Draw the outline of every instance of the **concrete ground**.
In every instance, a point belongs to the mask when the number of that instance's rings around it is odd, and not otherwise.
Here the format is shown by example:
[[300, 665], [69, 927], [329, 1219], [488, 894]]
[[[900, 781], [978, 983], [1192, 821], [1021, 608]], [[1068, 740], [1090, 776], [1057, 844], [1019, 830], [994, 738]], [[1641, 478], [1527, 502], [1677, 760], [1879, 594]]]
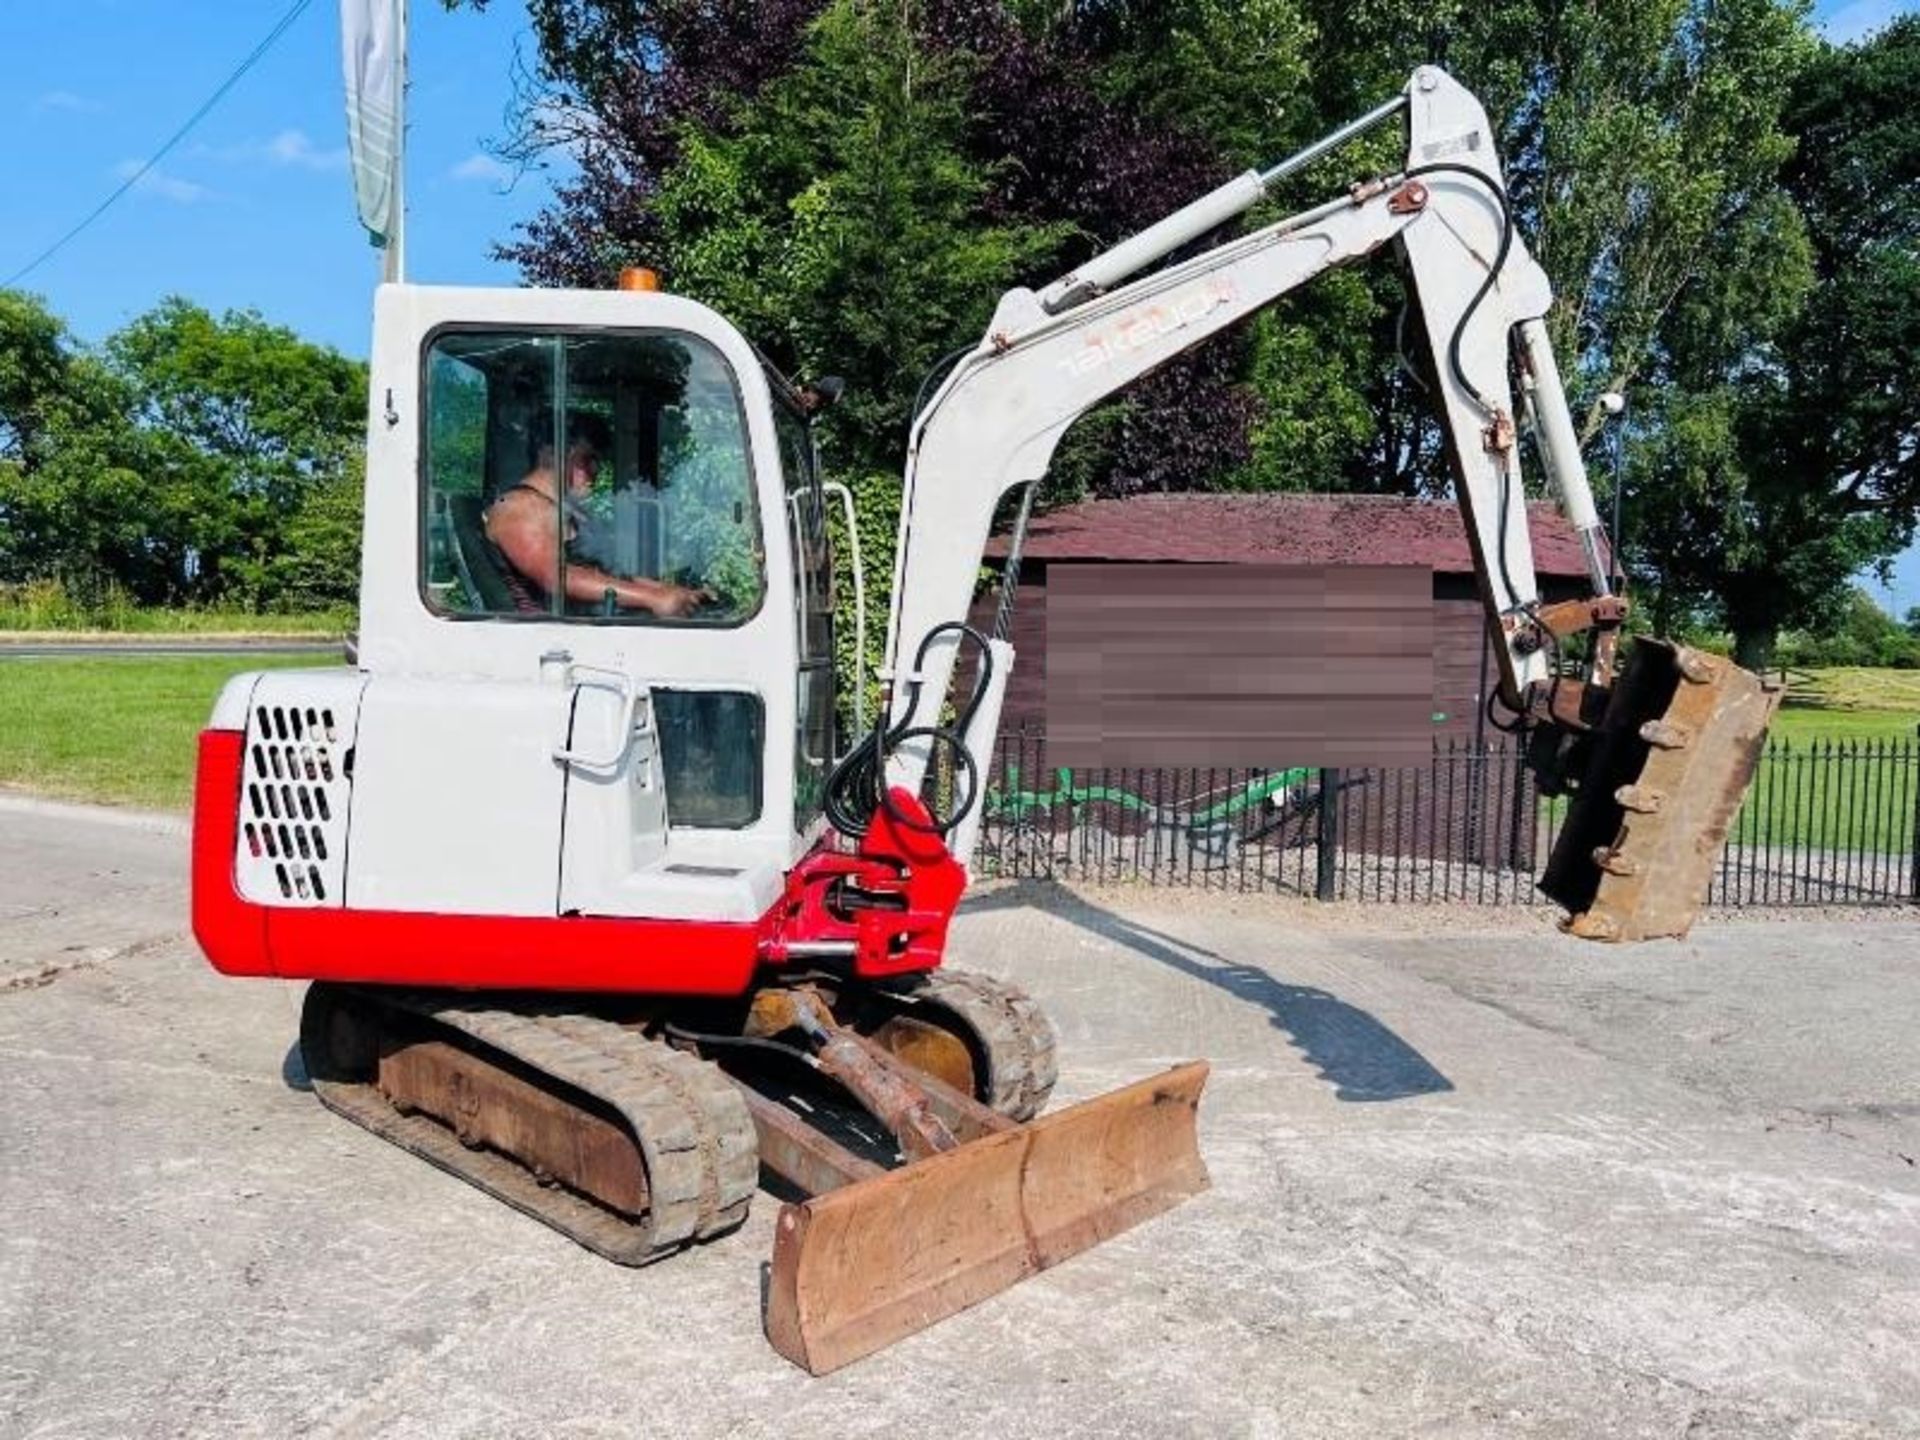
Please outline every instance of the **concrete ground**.
[[955, 960], [1029, 984], [1060, 1021], [1065, 1095], [1087, 1095], [1191, 1055], [1215, 1063], [1201, 1124], [1214, 1189], [1184, 1207], [838, 1375], [814, 1381], [772, 1354], [759, 1335], [758, 1290], [775, 1208], [764, 1197], [736, 1236], [644, 1272], [622, 1271], [319, 1109], [289, 1062], [297, 987], [216, 978], [186, 934], [182, 833], [0, 800], [0, 1434], [40, 1436], [253, 1435], [1459, 1435], [1885, 1436], [1920, 1434], [1920, 925], [1906, 919], [1712, 923], [1688, 942], [1614, 950], [1565, 942], [1538, 918], [1409, 910], [1340, 913], [1274, 902], [1009, 889], [981, 896], [958, 925]]

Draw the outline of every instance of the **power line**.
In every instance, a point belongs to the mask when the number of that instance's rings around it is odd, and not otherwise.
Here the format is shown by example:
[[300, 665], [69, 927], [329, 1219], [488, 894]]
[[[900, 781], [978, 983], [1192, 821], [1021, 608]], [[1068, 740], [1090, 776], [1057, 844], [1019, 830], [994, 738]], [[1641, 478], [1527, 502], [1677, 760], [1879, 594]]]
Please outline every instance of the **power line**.
[[0, 283], [0, 288], [11, 287], [51, 258], [90, 226], [152, 170], [220, 101], [267, 52], [311, 4], [313, 0], [296, 1], [259, 43], [177, 130], [112, 192], [82, 219], [23, 267]]

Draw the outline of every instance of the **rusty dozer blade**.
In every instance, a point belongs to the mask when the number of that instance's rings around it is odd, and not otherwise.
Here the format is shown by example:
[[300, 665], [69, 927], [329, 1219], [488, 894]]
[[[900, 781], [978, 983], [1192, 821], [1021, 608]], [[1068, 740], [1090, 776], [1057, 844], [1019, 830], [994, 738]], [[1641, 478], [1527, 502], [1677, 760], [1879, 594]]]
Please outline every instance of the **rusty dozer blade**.
[[1209, 1185], [1196, 1138], [1196, 1111], [1209, 1066], [1195, 1061], [1031, 1122], [986, 1133], [942, 1152], [781, 1209], [764, 1318], [768, 1339], [782, 1355], [816, 1375], [826, 1373], [939, 1321], [1182, 1202]]
[[1583, 938], [1612, 941], [1685, 936], [1701, 908], [1733, 819], [1752, 779], [1781, 690], [1731, 662], [1663, 640], [1636, 639], [1594, 740], [1588, 767], [1551, 856], [1540, 888], [1571, 912], [1563, 928]]

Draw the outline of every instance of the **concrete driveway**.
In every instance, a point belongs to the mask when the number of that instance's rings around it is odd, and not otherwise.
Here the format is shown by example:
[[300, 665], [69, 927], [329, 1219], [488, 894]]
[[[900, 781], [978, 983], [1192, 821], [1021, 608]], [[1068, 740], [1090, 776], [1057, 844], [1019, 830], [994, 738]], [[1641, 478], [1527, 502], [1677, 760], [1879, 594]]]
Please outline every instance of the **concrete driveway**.
[[0, 799], [0, 1435], [1242, 1436], [1516, 1435], [1831, 1436], [1920, 1434], [1920, 925], [1905, 919], [1717, 923], [1686, 943], [1611, 950], [1565, 942], [1540, 917], [1316, 909], [1277, 902], [1008, 890], [981, 895], [958, 927], [956, 962], [1021, 979], [1060, 1022], [1065, 1099], [1102, 1090], [1183, 1057], [1215, 1062], [1201, 1124], [1213, 1191], [1154, 1222], [836, 1376], [814, 1381], [775, 1357], [759, 1336], [758, 1289], [775, 1207], [764, 1197], [736, 1236], [648, 1271], [622, 1271], [319, 1109], [291, 1058], [297, 987], [221, 980], [202, 965], [185, 930], [183, 832]]

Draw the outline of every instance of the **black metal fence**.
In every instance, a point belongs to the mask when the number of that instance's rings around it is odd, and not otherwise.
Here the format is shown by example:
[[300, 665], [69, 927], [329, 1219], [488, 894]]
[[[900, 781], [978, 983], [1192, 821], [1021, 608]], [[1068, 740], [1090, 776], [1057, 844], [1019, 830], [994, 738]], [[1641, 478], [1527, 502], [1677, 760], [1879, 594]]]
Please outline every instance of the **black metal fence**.
[[[1286, 892], [1328, 899], [1405, 903], [1545, 904], [1534, 885], [1565, 816], [1566, 800], [1541, 796], [1515, 742], [1439, 742], [1426, 765], [1343, 770], [1155, 769], [1066, 770], [1048, 766], [1044, 734], [1023, 730], [1002, 735], [990, 770], [976, 868], [981, 874]], [[1769, 745], [1731, 832], [1708, 902], [1722, 906], [1873, 905], [1920, 903], [1920, 737]]]

